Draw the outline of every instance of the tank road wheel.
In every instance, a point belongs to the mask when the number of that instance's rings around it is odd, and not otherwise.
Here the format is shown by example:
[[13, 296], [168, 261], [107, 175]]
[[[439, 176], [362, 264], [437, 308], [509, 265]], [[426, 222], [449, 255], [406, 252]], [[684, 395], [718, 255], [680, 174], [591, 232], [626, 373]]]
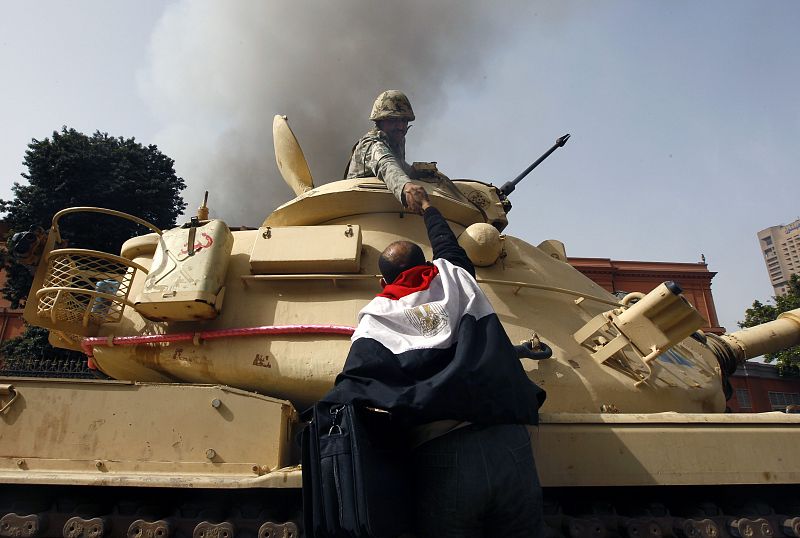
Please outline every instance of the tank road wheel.
[[625, 522], [625, 530], [627, 538], [661, 538], [663, 535], [662, 529], [656, 521], [652, 519], [638, 518], [633, 518]]
[[567, 527], [569, 538], [606, 538], [607, 534], [607, 530], [603, 522], [597, 518], [568, 518]]
[[41, 526], [39, 515], [34, 515], [20, 516], [15, 513], [9, 513], [0, 518], [0, 537], [29, 538], [37, 536]]
[[101, 538], [108, 532], [110, 525], [107, 525], [105, 518], [98, 518], [84, 519], [80, 517], [71, 517], [65, 524], [63, 528], [63, 538]]
[[207, 521], [203, 521], [196, 526], [193, 532], [193, 538], [234, 538], [235, 534], [233, 524], [229, 522], [213, 523]]
[[282, 524], [278, 524], [270, 522], [265, 522], [259, 529], [258, 538], [299, 538], [299, 532], [296, 524], [292, 522], [287, 522]]
[[800, 538], [800, 517], [796, 517], [792, 518], [787, 518], [783, 521], [782, 525], [782, 529], [784, 534], [789, 537], [796, 538]]
[[771, 525], [767, 520], [762, 518], [756, 519], [740, 518], [732, 521], [729, 526], [732, 535], [738, 538], [771, 538], [775, 535]]
[[710, 519], [678, 519], [679, 523], [676, 523], [675, 527], [676, 535], [682, 538], [717, 538], [721, 536], [720, 530], [716, 523]]
[[169, 522], [164, 520], [150, 522], [140, 519], [133, 522], [129, 527], [127, 533], [127, 538], [167, 538], [171, 536], [172, 532], [171, 526]]

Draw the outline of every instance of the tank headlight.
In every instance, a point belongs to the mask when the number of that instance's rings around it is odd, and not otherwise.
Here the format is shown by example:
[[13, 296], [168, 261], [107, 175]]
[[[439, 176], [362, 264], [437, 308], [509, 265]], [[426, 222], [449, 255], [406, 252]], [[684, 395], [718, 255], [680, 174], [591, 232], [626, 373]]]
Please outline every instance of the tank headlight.
[[[573, 335], [579, 344], [587, 344], [590, 340], [594, 341], [592, 357], [601, 364], [623, 349], [629, 347], [635, 351], [650, 372], [650, 362], [661, 354], [692, 334], [706, 323], [704, 319], [682, 294], [681, 288], [672, 281], [663, 283], [649, 293], [627, 306], [628, 301], [623, 298], [623, 307], [602, 313], [591, 320]], [[647, 380], [648, 374], [637, 385]]]

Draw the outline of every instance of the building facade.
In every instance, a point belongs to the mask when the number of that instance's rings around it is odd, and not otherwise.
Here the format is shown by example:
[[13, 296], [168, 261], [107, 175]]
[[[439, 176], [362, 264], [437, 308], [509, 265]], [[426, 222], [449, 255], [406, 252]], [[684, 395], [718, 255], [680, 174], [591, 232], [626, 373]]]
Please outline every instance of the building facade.
[[800, 405], [800, 377], [782, 377], [778, 375], [777, 367], [771, 365], [752, 362], [747, 362], [743, 365], [740, 365], [730, 380], [734, 390], [734, 395], [727, 403], [733, 412], [756, 412], [785, 411], [789, 405]]
[[791, 274], [800, 274], [800, 218], [787, 225], [772, 226], [757, 233], [759, 243], [765, 262], [768, 274], [776, 296], [784, 296], [787, 292], [787, 285]]

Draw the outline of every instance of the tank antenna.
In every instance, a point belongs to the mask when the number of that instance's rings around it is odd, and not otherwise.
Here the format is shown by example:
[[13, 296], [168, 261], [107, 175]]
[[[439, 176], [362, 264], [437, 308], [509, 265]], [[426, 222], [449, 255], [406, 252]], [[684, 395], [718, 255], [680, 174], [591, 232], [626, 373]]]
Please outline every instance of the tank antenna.
[[207, 203], [209, 192], [205, 191], [204, 199], [201, 205], [197, 211], [197, 216], [198, 220], [208, 220], [209, 214], [209, 209]]
[[557, 139], [554, 145], [520, 174], [514, 179], [504, 184], [499, 190], [506, 196], [510, 195], [515, 189], [517, 184], [523, 179], [536, 167], [558, 148], [564, 146], [570, 137], [570, 134], [566, 134]]

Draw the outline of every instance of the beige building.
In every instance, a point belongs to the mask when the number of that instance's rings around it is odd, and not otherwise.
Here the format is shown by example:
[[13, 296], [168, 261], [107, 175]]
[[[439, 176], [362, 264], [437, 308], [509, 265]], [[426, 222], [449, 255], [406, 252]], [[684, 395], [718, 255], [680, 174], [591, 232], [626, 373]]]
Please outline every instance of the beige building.
[[771, 283], [777, 295], [785, 295], [787, 291], [787, 283], [792, 274], [800, 274], [800, 218], [787, 225], [773, 226], [758, 232], [759, 243], [765, 260]]

